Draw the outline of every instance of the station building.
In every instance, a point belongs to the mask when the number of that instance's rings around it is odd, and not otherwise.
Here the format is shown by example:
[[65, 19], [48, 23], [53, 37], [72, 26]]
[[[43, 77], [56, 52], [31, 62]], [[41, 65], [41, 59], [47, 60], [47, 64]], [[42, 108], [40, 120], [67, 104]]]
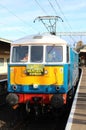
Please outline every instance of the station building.
[[86, 66], [86, 45], [84, 44], [82, 45], [78, 48], [76, 50], [79, 54], [79, 62], [80, 66]]
[[10, 54], [10, 47], [11, 41], [6, 39], [0, 38], [0, 75], [3, 74], [7, 74], [7, 68], [9, 60]]
[[82, 66], [86, 66], [86, 45], [85, 45], [80, 49], [79, 53], [80, 61], [80, 65]]

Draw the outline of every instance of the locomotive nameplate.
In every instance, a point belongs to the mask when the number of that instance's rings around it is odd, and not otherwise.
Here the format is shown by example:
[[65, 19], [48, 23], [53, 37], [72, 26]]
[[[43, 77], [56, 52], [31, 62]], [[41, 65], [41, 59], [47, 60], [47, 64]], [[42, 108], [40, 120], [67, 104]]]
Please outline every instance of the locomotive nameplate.
[[28, 75], [33, 76], [39, 76], [44, 74], [44, 65], [36, 64], [30, 64], [26, 66], [26, 71]]

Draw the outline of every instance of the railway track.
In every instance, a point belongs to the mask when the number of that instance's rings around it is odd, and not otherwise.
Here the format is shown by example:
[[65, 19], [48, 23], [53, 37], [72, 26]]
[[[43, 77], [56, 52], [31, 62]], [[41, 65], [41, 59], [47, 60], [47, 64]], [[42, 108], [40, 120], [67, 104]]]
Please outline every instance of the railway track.
[[[71, 101], [68, 105], [68, 107], [64, 113], [64, 117], [62, 116], [56, 116], [56, 117], [51, 114], [53, 113], [47, 113], [46, 115], [42, 115], [39, 117], [35, 117], [35, 115], [31, 114], [32, 115], [27, 115], [26, 110], [25, 112], [25, 107], [21, 108], [23, 107], [21, 107], [14, 111], [15, 110], [13, 110], [8, 106], [4, 106], [4, 109], [2, 108], [0, 115], [2, 114], [3, 122], [6, 122], [0, 130], [55, 130], [59, 129], [60, 130], [64, 130], [68, 117], [70, 110], [72, 102], [72, 99]], [[7, 115], [8, 116], [9, 114], [9, 119], [6, 119], [5, 115]], [[3, 115], [4, 113], [4, 117], [3, 119]], [[3, 109], [3, 114], [2, 112]], [[4, 112], [5, 110], [5, 114]]]
[[7, 92], [7, 74], [4, 74], [0, 75], [0, 95], [2, 95]]
[[[65, 113], [63, 118], [62, 116], [60, 117], [56, 117], [51, 114], [53, 113], [49, 113], [43, 116], [43, 115], [39, 117], [35, 117], [34, 115], [27, 115], [27, 114], [25, 110], [23, 106], [23, 108], [18, 108], [17, 110], [13, 111], [15, 110], [12, 110], [7, 104], [5, 105], [1, 108], [0, 109], [0, 121], [3, 121], [0, 123], [3, 123], [0, 129], [1, 130], [57, 130], [57, 127], [60, 130], [64, 130], [67, 120], [70, 109], [68, 108]], [[70, 107], [70, 104], [69, 105]]]
[[6, 103], [6, 100], [5, 100], [7, 93], [7, 74], [1, 74], [0, 77], [0, 106]]
[[26, 118], [15, 125], [14, 126], [12, 129], [13, 130], [55, 130], [59, 129], [60, 130], [64, 130], [67, 120], [69, 111], [68, 109], [64, 115], [64, 117], [60, 116], [62, 117], [55, 117], [51, 115], [53, 114], [47, 114], [45, 117], [45, 115], [38, 118], [36, 118], [33, 116], [27, 116]]

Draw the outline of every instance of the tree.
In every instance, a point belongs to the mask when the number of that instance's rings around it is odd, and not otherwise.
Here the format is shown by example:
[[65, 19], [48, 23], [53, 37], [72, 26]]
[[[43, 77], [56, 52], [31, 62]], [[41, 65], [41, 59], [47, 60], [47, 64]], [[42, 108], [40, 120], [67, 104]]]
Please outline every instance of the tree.
[[84, 45], [85, 44], [81, 41], [78, 41], [76, 45], [76, 46], [75, 50], [79, 52], [81, 48], [82, 49]]

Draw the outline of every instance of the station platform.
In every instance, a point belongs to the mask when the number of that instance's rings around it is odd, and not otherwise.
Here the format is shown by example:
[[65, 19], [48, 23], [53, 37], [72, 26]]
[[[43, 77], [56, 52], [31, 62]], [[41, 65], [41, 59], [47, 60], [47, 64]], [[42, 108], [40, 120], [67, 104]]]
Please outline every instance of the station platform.
[[8, 80], [7, 79], [7, 74], [0, 74], [0, 82]]
[[86, 130], [86, 67], [82, 67], [81, 70], [82, 68], [82, 72], [78, 86], [74, 99], [70, 114], [69, 116], [65, 130]]

